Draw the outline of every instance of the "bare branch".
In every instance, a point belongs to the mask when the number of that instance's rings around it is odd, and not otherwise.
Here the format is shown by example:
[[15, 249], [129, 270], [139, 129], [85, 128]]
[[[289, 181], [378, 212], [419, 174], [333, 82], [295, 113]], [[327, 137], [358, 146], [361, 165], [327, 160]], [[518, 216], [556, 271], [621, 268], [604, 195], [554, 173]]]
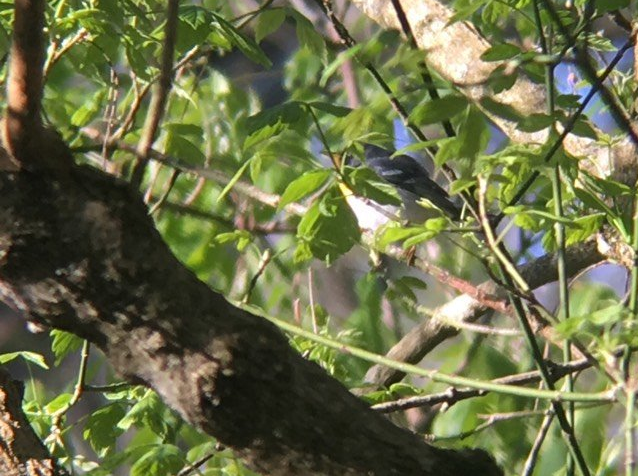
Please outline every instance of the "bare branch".
[[137, 149], [139, 154], [134, 166], [131, 178], [131, 183], [134, 188], [139, 188], [142, 181], [149, 151], [154, 141], [160, 123], [164, 113], [168, 96], [172, 85], [174, 52], [177, 38], [177, 29], [179, 0], [168, 0], [168, 6], [165, 33], [159, 81], [154, 92], [139, 143]]
[[[487, 395], [489, 392], [485, 390], [451, 387], [441, 392], [428, 395], [409, 397], [393, 401], [378, 404], [371, 406], [375, 410], [384, 413], [388, 413], [412, 408], [442, 404], [450, 406], [459, 401], [480, 396]], [[569, 374], [581, 371], [590, 368], [594, 365], [590, 359], [585, 358], [562, 364], [556, 364], [549, 366], [550, 373], [552, 381], [556, 382]], [[510, 375], [492, 380], [493, 383], [515, 385], [522, 385], [539, 382], [541, 378], [540, 372], [537, 370], [518, 374]], [[617, 354], [621, 354], [620, 350]]]
[[[442, 342], [459, 333], [459, 329], [448, 323], [457, 321], [462, 322], [474, 322], [488, 310], [487, 305], [467, 294], [463, 294], [436, 309], [433, 318], [422, 322], [411, 330], [387, 353], [387, 357], [394, 360], [411, 363], [417, 363]], [[557, 279], [556, 262], [557, 257], [555, 253], [551, 253], [521, 267], [519, 271], [530, 287], [534, 289]], [[566, 257], [568, 276], [572, 276], [580, 270], [606, 259], [598, 250], [594, 240], [566, 249]], [[366, 376], [366, 381], [377, 386], [388, 386], [400, 380], [405, 375], [396, 370], [376, 365], [371, 367]], [[487, 281], [476, 288], [488, 296], [504, 297], [504, 290], [491, 281]]]
[[40, 138], [42, 129], [41, 110], [43, 83], [44, 44], [43, 37], [45, 0], [16, 0], [15, 7], [14, 29], [10, 56], [9, 77], [7, 84], [7, 107], [5, 115], [3, 131], [3, 146], [13, 158], [16, 163], [22, 166], [27, 165], [33, 160], [31, 148], [33, 143]]

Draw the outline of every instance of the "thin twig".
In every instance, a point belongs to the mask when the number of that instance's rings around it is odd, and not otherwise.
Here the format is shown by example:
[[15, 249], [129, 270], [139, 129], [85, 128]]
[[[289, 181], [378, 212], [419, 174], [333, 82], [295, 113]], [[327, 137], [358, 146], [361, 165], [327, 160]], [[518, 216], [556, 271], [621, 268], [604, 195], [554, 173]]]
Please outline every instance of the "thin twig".
[[554, 411], [546, 414], [546, 415], [540, 427], [537, 435], [524, 466], [522, 476], [532, 476], [540, 450], [541, 446], [545, 439], [555, 415]]
[[[628, 40], [618, 51], [608, 66], [595, 82], [577, 109], [570, 118], [564, 125], [561, 133], [543, 158], [543, 163], [548, 163], [557, 151], [559, 150], [565, 139], [574, 128], [578, 120], [584, 112], [590, 101], [592, 100], [603, 85], [603, 83], [615, 68], [625, 54], [633, 45], [635, 40]], [[506, 207], [513, 206], [519, 202], [539, 176], [541, 171], [536, 170], [530, 176], [518, 189], [514, 194], [513, 198], [507, 203]], [[502, 212], [493, 221], [496, 226], [504, 217], [506, 213]]]
[[63, 46], [59, 49], [55, 48], [53, 52], [50, 54], [49, 58], [44, 67], [44, 77], [47, 77], [52, 66], [56, 63], [74, 46], [80, 43], [85, 40], [89, 33], [86, 29], [80, 27], [80, 30], [72, 37], [65, 42]]
[[218, 454], [217, 452], [212, 452], [202, 457], [198, 460], [187, 466], [178, 472], [176, 476], [186, 476], [193, 472], [197, 471], [200, 466], [201, 466]]
[[[400, 0], [391, 0], [403, 32], [408, 39], [410, 46], [414, 51], [418, 51], [419, 48], [415, 38], [414, 33], [402, 6]], [[437, 89], [434, 84], [433, 79], [425, 61], [421, 59], [418, 64], [423, 82], [427, 89], [431, 99], [439, 99], [440, 97]], [[448, 119], [442, 120], [442, 126], [447, 136], [452, 137], [457, 136], [451, 123]]]
[[[372, 409], [383, 413], [387, 413], [405, 410], [411, 408], [444, 404], [450, 406], [457, 402], [471, 398], [487, 395], [488, 391], [477, 389], [451, 387], [441, 392], [428, 395], [408, 397], [388, 402], [372, 405]], [[553, 364], [549, 367], [551, 379], [554, 383], [567, 375], [593, 367], [592, 362], [586, 358], [582, 358], [565, 364]], [[540, 371], [536, 370], [528, 372], [506, 376], [492, 380], [493, 383], [513, 385], [524, 385], [541, 381]]]
[[319, 334], [319, 327], [317, 322], [315, 306], [313, 276], [312, 267], [308, 267], [308, 289], [309, 303], [311, 316], [311, 320], [314, 334]]
[[259, 278], [264, 272], [267, 266], [270, 262], [272, 257], [270, 249], [266, 248], [262, 254], [259, 262], [257, 270], [251, 279], [242, 301], [245, 304], [249, 302], [252, 293], [256, 285]]
[[[84, 340], [81, 352], [79, 372], [73, 394], [66, 405], [59, 409], [51, 415], [52, 420], [51, 425], [51, 435], [60, 435], [60, 422], [62, 418], [80, 399], [84, 393], [86, 376], [88, 361], [90, 354], [90, 343], [88, 340]], [[54, 441], [54, 445], [58, 441], [57, 437]]]
[[363, 349], [307, 330], [263, 312], [261, 316], [270, 321], [284, 331], [310, 340], [337, 350], [343, 353], [418, 376], [427, 378], [435, 382], [456, 386], [473, 388], [483, 391], [487, 391], [536, 399], [546, 399], [554, 402], [571, 401], [596, 403], [605, 402], [616, 402], [617, 398], [613, 389], [601, 392], [573, 392], [569, 393], [553, 390], [533, 389], [512, 385], [505, 385], [487, 381], [447, 374], [435, 370], [425, 369], [414, 365], [396, 361]]
[[138, 157], [133, 167], [131, 178], [131, 186], [136, 189], [140, 187], [148, 159], [148, 155], [154, 141], [160, 123], [164, 114], [167, 100], [172, 85], [174, 53], [177, 37], [177, 31], [179, 0], [168, 0], [167, 18], [164, 32], [165, 36], [163, 46], [159, 80], [155, 89], [138, 145]]
[[[220, 184], [226, 184], [230, 181], [231, 177], [217, 170], [197, 166], [189, 164], [185, 161], [169, 156], [151, 148], [148, 152], [148, 157], [164, 165], [167, 165], [184, 173], [196, 175]], [[252, 185], [245, 182], [239, 181], [235, 184], [234, 189], [245, 195], [273, 208], [278, 206], [280, 199], [279, 195], [267, 193]], [[134, 154], [136, 157], [140, 157], [137, 148], [120, 140], [112, 140], [109, 142], [109, 147], [114, 147], [120, 150]], [[295, 215], [302, 216], [307, 212], [307, 207], [300, 204], [292, 203], [285, 206], [285, 210]], [[103, 140], [103, 136], [98, 130], [91, 128], [85, 128], [81, 130], [86, 136], [98, 141]]]
[[426, 441], [431, 442], [436, 442], [454, 440], [463, 440], [501, 422], [524, 418], [537, 417], [552, 413], [552, 411], [548, 410], [544, 412], [532, 410], [522, 411], [496, 414], [479, 417], [486, 420], [472, 429], [452, 435], [443, 436], [429, 435], [425, 437]]
[[[572, 45], [576, 54], [578, 65], [589, 83], [593, 86], [598, 83], [596, 69], [587, 53], [586, 48], [582, 48], [578, 45], [577, 38], [572, 36], [569, 30], [563, 23], [554, 5], [548, 0], [541, 0], [545, 8], [552, 20], [568, 43]], [[611, 114], [618, 126], [622, 128], [630, 137], [634, 145], [638, 146], [638, 131], [627, 112], [618, 100], [602, 83], [599, 88], [599, 92], [603, 100], [608, 107]], [[636, 39], [634, 35], [631, 35], [629, 41], [633, 43]]]
[[173, 188], [179, 175], [180, 175], [180, 171], [176, 169], [173, 169], [170, 176], [164, 192], [160, 198], [149, 210], [149, 215], [153, 215], [155, 213], [164, 205], [167, 200], [169, 195]]

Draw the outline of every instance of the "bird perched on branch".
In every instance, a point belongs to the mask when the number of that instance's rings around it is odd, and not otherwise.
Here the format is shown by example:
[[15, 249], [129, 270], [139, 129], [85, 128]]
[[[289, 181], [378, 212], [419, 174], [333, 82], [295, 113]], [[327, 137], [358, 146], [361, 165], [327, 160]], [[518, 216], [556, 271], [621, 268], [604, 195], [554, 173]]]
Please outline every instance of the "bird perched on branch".
[[[450, 218], [456, 220], [460, 219], [461, 211], [459, 207], [451, 201], [449, 194], [429, 177], [427, 170], [413, 158], [407, 155], [399, 155], [392, 157], [393, 152], [371, 144], [364, 144], [364, 150], [365, 164], [380, 178], [394, 187], [403, 203], [402, 217], [413, 223], [421, 223], [430, 218], [437, 216], [437, 212], [433, 208], [438, 209]], [[365, 229], [375, 229], [397, 216], [397, 208], [382, 206], [374, 202], [369, 198], [360, 197], [349, 189], [346, 184], [342, 184], [342, 190], [361, 227]]]
[[392, 152], [371, 144], [364, 144], [364, 152], [366, 163], [378, 176], [394, 186], [399, 192], [408, 213], [414, 204], [418, 206], [418, 202], [424, 199], [428, 201], [454, 220], [460, 219], [461, 211], [459, 207], [452, 202], [447, 192], [429, 177], [427, 170], [413, 158], [407, 155], [399, 155], [392, 157]]

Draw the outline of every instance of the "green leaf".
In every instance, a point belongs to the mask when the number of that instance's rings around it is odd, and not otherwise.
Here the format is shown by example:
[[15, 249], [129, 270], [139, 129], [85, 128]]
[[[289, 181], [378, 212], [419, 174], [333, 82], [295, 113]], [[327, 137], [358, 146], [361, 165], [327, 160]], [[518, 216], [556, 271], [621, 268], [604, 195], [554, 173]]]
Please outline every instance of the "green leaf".
[[203, 164], [206, 160], [201, 148], [203, 141], [203, 132], [202, 128], [194, 124], [174, 123], [166, 123], [163, 127], [166, 131], [165, 149], [168, 154], [174, 156], [187, 163], [192, 164]]
[[622, 321], [624, 317], [629, 317], [629, 311], [625, 305], [621, 303], [617, 303], [595, 311], [590, 314], [585, 316], [587, 320], [597, 326], [605, 326]]
[[450, 18], [447, 25], [450, 25], [457, 22], [466, 20], [470, 18], [475, 12], [484, 6], [485, 1], [476, 0], [469, 2], [469, 5], [456, 9], [455, 13]]
[[509, 59], [519, 54], [521, 51], [519, 47], [515, 45], [506, 43], [500, 43], [502, 44], [497, 44], [487, 49], [480, 57], [484, 61], [490, 62], [493, 61], [500, 61], [504, 60]]
[[409, 238], [420, 234], [424, 231], [422, 227], [404, 227], [395, 223], [389, 223], [379, 230], [375, 241], [377, 246], [382, 250], [383, 250], [389, 245], [396, 242], [405, 240]]
[[281, 196], [280, 202], [277, 207], [278, 211], [282, 210], [285, 206], [298, 200], [310, 194], [322, 186], [328, 179], [332, 175], [332, 171], [328, 169], [307, 172], [289, 184]]
[[55, 366], [58, 366], [66, 356], [78, 350], [82, 346], [83, 340], [75, 335], [58, 329], [55, 329], [50, 332], [50, 336], [52, 337], [51, 348], [55, 358]]
[[396, 289], [395, 288], [395, 292], [397, 292], [402, 296], [407, 297], [413, 302], [417, 302], [417, 297], [412, 289], [418, 289], [423, 290], [427, 289], [427, 284], [423, 281], [415, 277], [409, 276], [404, 276], [400, 278], [393, 280], [392, 283]]
[[581, 95], [577, 94], [559, 94], [556, 99], [556, 105], [562, 108], [567, 109], [577, 109], [580, 105]]
[[220, 193], [220, 194], [217, 198], [216, 202], [218, 203], [222, 201], [232, 188], [239, 180], [248, 166], [250, 165], [251, 159], [245, 161], [239, 169]]
[[215, 12], [211, 12], [212, 15], [215, 22], [224, 36], [235, 46], [241, 50], [244, 55], [253, 61], [267, 68], [271, 67], [272, 63], [265, 54], [258, 44], [249, 38], [245, 36], [224, 18]]
[[630, 6], [630, 0], [595, 0], [595, 6], [597, 11], [601, 13], [609, 12], [620, 9], [625, 8]]
[[170, 444], [162, 444], [154, 447], [135, 462], [131, 468], [131, 476], [167, 476], [176, 474], [182, 468], [186, 462], [182, 453], [178, 447]]
[[423, 231], [423, 232], [409, 238], [404, 241], [403, 246], [404, 249], [407, 249], [411, 247], [430, 240], [436, 236], [439, 232], [429, 231]]
[[279, 28], [286, 18], [286, 11], [281, 8], [269, 8], [264, 10], [258, 15], [254, 30], [255, 32], [255, 39], [257, 43], [260, 43], [262, 39], [279, 29]]
[[501, 64], [492, 71], [488, 77], [487, 82], [494, 93], [496, 94], [509, 89], [514, 85], [518, 76], [518, 70], [510, 68], [503, 64]]
[[338, 117], [344, 117], [354, 110], [348, 107], [338, 106], [335, 104], [328, 103], [320, 101], [314, 101], [307, 104], [315, 109], [323, 111], [333, 116]]
[[265, 125], [248, 136], [244, 142], [243, 146], [243, 150], [245, 151], [251, 148], [264, 142], [273, 137], [278, 135], [288, 128], [287, 126], [281, 122], [276, 122], [275, 124], [269, 125], [271, 124]]
[[541, 219], [537, 216], [533, 216], [532, 214], [526, 213], [527, 209], [525, 206], [521, 205], [517, 206], [506, 207], [503, 212], [513, 217], [514, 223], [519, 227], [525, 230], [529, 230], [535, 232], [541, 231]]
[[485, 109], [488, 112], [504, 119], [517, 122], [521, 120], [521, 116], [519, 112], [514, 108], [512, 106], [501, 103], [489, 96], [481, 98], [480, 103], [481, 107]]
[[418, 105], [410, 115], [410, 119], [418, 125], [426, 125], [444, 121], [450, 119], [463, 111], [466, 107], [468, 103], [466, 98], [462, 96], [450, 95], [441, 98], [427, 101]]
[[585, 324], [585, 319], [581, 316], [572, 316], [568, 319], [565, 319], [558, 323], [554, 327], [559, 336], [566, 338], [570, 338], [577, 334], [581, 330]]
[[402, 382], [392, 384], [389, 388], [389, 391], [397, 398], [403, 398], [411, 396], [419, 395], [423, 392], [421, 390], [413, 385], [403, 382]]
[[487, 126], [483, 115], [474, 107], [469, 107], [463, 124], [458, 135], [458, 154], [457, 158], [461, 159], [464, 158], [473, 159], [486, 148], [490, 138], [490, 132]]
[[401, 155], [408, 155], [413, 152], [420, 152], [433, 146], [437, 146], [441, 142], [447, 140], [447, 138], [439, 138], [421, 142], [416, 142], [407, 146], [401, 148], [396, 151], [392, 156]]
[[168, 426], [164, 419], [165, 408], [156, 393], [149, 389], [142, 399], [135, 404], [117, 424], [117, 429], [126, 430], [133, 426], [141, 427], [145, 426], [149, 428], [158, 435], [162, 436], [167, 434]]
[[444, 217], [438, 217], [436, 218], [431, 218], [425, 221], [424, 225], [426, 230], [437, 232], [440, 232], [447, 229], [448, 223], [448, 219]]
[[359, 168], [346, 167], [344, 174], [347, 184], [347, 188], [355, 191], [356, 195], [367, 198], [381, 205], [385, 205], [400, 206], [402, 203], [395, 188], [391, 185], [381, 180], [373, 171], [366, 167], [357, 167]]
[[4, 364], [13, 360], [20, 357], [27, 361], [35, 364], [40, 367], [45, 369], [49, 369], [45, 361], [44, 357], [40, 354], [32, 352], [26, 351], [19, 351], [10, 353], [0, 354], [0, 364]]
[[289, 10], [291, 16], [295, 19], [296, 25], [296, 33], [300, 44], [308, 48], [318, 59], [323, 60], [326, 56], [326, 47], [324, 39], [317, 31], [314, 25], [306, 17], [294, 10]]
[[605, 220], [606, 215], [602, 213], [578, 218], [573, 222], [578, 226], [576, 227], [572, 227], [570, 226], [566, 228], [566, 245], [569, 246], [583, 241], [592, 236], [595, 232], [599, 230]]
[[573, 218], [569, 217], [560, 217], [551, 213], [542, 210], [534, 209], [526, 209], [525, 212], [530, 215], [535, 215], [546, 219], [553, 222], [561, 223], [570, 227], [579, 228], [579, 226]]
[[307, 114], [304, 104], [297, 101], [290, 101], [259, 112], [247, 118], [244, 125], [250, 135], [251, 134], [266, 126], [280, 125], [288, 128], [299, 123]]
[[[476, 184], [476, 180], [472, 178], [473, 179], [466, 179], [460, 178], [451, 183], [449, 190], [449, 195], [456, 195], [461, 193], [469, 189]], [[489, 177], [493, 180], [493, 176]]]
[[94, 412], [87, 418], [83, 433], [84, 440], [89, 442], [94, 451], [102, 458], [115, 450], [115, 441], [124, 431], [116, 425], [125, 416], [125, 410], [119, 402], [115, 402], [107, 405]]
[[609, 206], [595, 194], [583, 189], [579, 188], [575, 188], [574, 192], [577, 198], [583, 202], [586, 206], [592, 209], [601, 211], [609, 215], [613, 215], [613, 212]]
[[[596, 140], [598, 139], [598, 134], [596, 130], [592, 125], [588, 119], [580, 117], [576, 123], [573, 128], [571, 132], [575, 135]], [[561, 121], [563, 124], [567, 121]]]
[[82, 106], [73, 113], [70, 120], [72, 125], [79, 127], [84, 127], [97, 117], [98, 113], [102, 110], [103, 105], [106, 95], [106, 91], [103, 89], [99, 89], [90, 99], [83, 101]]
[[307, 246], [309, 250], [315, 258], [326, 261], [329, 265], [341, 255], [348, 251], [360, 238], [360, 231], [353, 213], [340, 192], [334, 186], [318, 201], [314, 203], [302, 218], [298, 226], [297, 235]]
[[73, 395], [69, 393], [62, 393], [57, 396], [44, 407], [45, 412], [50, 415], [68, 406], [73, 397]]
[[233, 230], [235, 231], [224, 233], [220, 233], [214, 237], [214, 242], [220, 244], [224, 244], [232, 242], [237, 242], [236, 246], [238, 251], [242, 251], [246, 246], [252, 242], [253, 238], [250, 232], [246, 230]]
[[339, 53], [333, 61], [324, 68], [321, 78], [319, 80], [319, 87], [325, 87], [328, 81], [344, 62], [356, 57], [356, 56], [362, 49], [364, 45], [361, 43], [359, 43], [354, 46], [346, 50]]
[[545, 114], [536, 113], [526, 117], [519, 121], [518, 127], [520, 131], [527, 132], [535, 132], [546, 129], [551, 126], [555, 121], [555, 117]]
[[610, 38], [600, 35], [593, 33], [583, 34], [586, 39], [588, 47], [597, 50], [607, 52], [612, 52], [617, 50]]
[[[610, 179], [600, 178], [596, 178], [594, 179], [599, 190], [604, 194], [609, 197], [632, 196], [632, 188], [625, 184]], [[588, 183], [592, 183], [589, 180]]]
[[179, 5], [179, 18], [195, 30], [202, 26], [208, 26], [214, 18], [211, 11], [198, 5]]
[[522, 205], [507, 207], [504, 210], [505, 213], [514, 217], [515, 223], [523, 228], [538, 231], [540, 230], [542, 219], [553, 223], [561, 223], [572, 229], [580, 229], [580, 224], [572, 217], [559, 217], [553, 214], [543, 210], [535, 209]]

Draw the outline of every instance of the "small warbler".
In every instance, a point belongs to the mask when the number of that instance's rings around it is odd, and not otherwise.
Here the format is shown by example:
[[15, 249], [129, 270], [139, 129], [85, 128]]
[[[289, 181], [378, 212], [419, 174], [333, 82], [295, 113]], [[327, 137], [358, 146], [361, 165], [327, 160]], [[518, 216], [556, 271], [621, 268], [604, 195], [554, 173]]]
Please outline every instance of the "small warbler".
[[[459, 207], [452, 202], [447, 192], [431, 179], [426, 169], [414, 159], [407, 155], [399, 155], [392, 157], [393, 152], [371, 144], [364, 144], [364, 155], [366, 165], [376, 173], [380, 178], [393, 186], [397, 191], [403, 203], [402, 218], [414, 223], [421, 223], [430, 218], [437, 216], [436, 212], [425, 204], [420, 203], [428, 202], [454, 220], [460, 219], [461, 211]], [[395, 207], [380, 205], [367, 198], [359, 197], [344, 184], [340, 187], [356, 217], [361, 228], [374, 230], [392, 219], [398, 218], [397, 214], [399, 210]]]

